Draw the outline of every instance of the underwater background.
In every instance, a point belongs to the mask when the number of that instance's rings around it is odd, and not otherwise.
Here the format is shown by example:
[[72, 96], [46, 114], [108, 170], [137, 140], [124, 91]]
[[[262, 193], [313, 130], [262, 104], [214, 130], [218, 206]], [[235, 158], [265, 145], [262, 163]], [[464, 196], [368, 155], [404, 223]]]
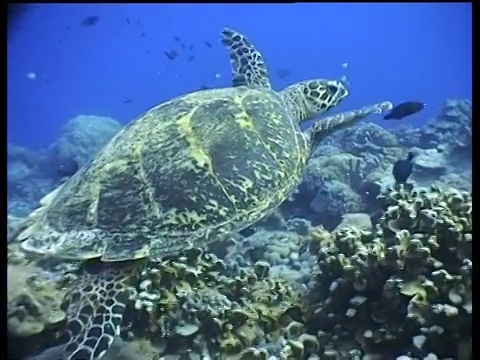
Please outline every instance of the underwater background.
[[[206, 248], [193, 248], [149, 266], [142, 273], [123, 319], [121, 333], [107, 353], [94, 359], [188, 360], [326, 359], [399, 360], [471, 359], [472, 103], [472, 7], [470, 3], [369, 4], [43, 4], [23, 6], [9, 21], [7, 45], [8, 275], [7, 283], [8, 359], [63, 360], [61, 336], [70, 313], [65, 308], [71, 286], [82, 271], [82, 264], [43, 257], [31, 258], [21, 250], [19, 236], [42, 198], [89, 164], [121, 128], [152, 107], [172, 98], [203, 89], [231, 87], [232, 77], [228, 52], [220, 40], [220, 32], [227, 27], [244, 34], [261, 52], [267, 64], [274, 89], [280, 90], [294, 83], [311, 78], [340, 79], [348, 83], [350, 95], [323, 117], [388, 100], [395, 106], [413, 101], [423, 103], [424, 108], [400, 119], [386, 120], [378, 114], [327, 137], [312, 153], [298, 188], [270, 215], [223, 242], [215, 243]], [[306, 130], [317, 118], [300, 125]]]

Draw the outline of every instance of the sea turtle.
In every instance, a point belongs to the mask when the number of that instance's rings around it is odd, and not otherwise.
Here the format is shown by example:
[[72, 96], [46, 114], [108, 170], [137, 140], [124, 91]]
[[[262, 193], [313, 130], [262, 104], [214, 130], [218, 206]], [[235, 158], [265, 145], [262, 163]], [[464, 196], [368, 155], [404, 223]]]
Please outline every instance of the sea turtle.
[[278, 93], [272, 89], [263, 57], [245, 36], [233, 30], [223, 29], [222, 42], [229, 49], [233, 71], [233, 87], [198, 91], [181, 96], [154, 107], [123, 128], [98, 154], [93, 161], [83, 167], [64, 184], [41, 200], [40, 207], [29, 216], [17, 236], [25, 251], [67, 259], [82, 260], [82, 270], [66, 301], [68, 319], [63, 359], [101, 359], [119, 332], [130, 285], [135, 285], [146, 260], [159, 261], [193, 246], [198, 247], [223, 239], [259, 220], [287, 198], [301, 180], [308, 159], [315, 145], [331, 132], [353, 124], [371, 114], [391, 110], [392, 104], [386, 102], [329, 117], [317, 122], [303, 134], [298, 123], [323, 113], [336, 105], [349, 94], [342, 81], [317, 79], [299, 82]]

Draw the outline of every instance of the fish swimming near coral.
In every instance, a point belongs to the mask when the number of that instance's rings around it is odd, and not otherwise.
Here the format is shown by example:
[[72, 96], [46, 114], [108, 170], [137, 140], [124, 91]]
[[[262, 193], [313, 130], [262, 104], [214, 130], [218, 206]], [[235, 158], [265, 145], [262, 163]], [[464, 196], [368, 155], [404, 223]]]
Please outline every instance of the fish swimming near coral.
[[406, 117], [414, 114], [424, 109], [425, 104], [421, 102], [410, 101], [401, 103], [396, 106], [386, 115], [384, 117], [385, 120], [389, 120], [391, 119], [396, 120], [400, 120]]
[[413, 165], [412, 161], [415, 156], [415, 153], [411, 152], [409, 152], [407, 157], [408, 158], [399, 160], [394, 164], [392, 172], [393, 175], [397, 184], [405, 184], [411, 174], [413, 169]]

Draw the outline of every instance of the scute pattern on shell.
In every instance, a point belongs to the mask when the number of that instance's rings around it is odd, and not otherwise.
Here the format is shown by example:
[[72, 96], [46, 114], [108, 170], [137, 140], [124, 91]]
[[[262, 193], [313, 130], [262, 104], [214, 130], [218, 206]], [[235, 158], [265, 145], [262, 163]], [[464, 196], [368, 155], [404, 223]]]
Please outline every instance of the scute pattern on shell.
[[[221, 239], [255, 221], [280, 204], [300, 181], [309, 153], [309, 147], [295, 120], [287, 112], [279, 95], [270, 89], [237, 87], [202, 91], [180, 97], [153, 108], [121, 130], [91, 163], [63, 187], [45, 211], [40, 231], [30, 241], [37, 251], [72, 256], [80, 259], [101, 256], [105, 262], [147, 257], [158, 259], [192, 246], [197, 246]], [[75, 233], [95, 231], [95, 240], [87, 246], [80, 244]]]

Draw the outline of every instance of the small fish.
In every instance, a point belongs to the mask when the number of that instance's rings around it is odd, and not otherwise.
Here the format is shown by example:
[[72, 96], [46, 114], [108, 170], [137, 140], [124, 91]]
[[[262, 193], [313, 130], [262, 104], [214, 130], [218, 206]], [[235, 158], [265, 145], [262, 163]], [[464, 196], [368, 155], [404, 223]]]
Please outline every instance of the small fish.
[[180, 46], [182, 50], [185, 50], [186, 49], [186, 45], [185, 44], [181, 44]]
[[412, 161], [416, 154], [412, 152], [409, 152], [407, 157], [408, 158], [399, 160], [394, 164], [392, 172], [394, 178], [396, 183], [399, 184], [405, 184], [412, 172], [413, 168], [413, 163]]
[[127, 17], [125, 20], [127, 24], [130, 24], [130, 19]]
[[204, 41], [204, 44], [207, 46], [205, 47], [212, 48], [212, 44], [208, 41]]
[[79, 167], [78, 162], [72, 159], [68, 159], [70, 160], [65, 160], [60, 163], [57, 169], [57, 174], [61, 177], [69, 177], [74, 175], [79, 169]]
[[187, 59], [187, 61], [191, 61], [195, 59], [195, 56], [194, 55], [190, 55]]
[[181, 40], [181, 38], [179, 36], [175, 35], [174, 38], [176, 42], [180, 42]]
[[88, 16], [84, 18], [83, 18], [81, 22], [81, 25], [85, 27], [88, 27], [96, 25], [99, 22], [100, 18], [99, 16]]
[[130, 98], [126, 98], [121, 101], [125, 104], [131, 103], [132, 101], [132, 99]]
[[349, 66], [350, 65], [346, 62], [342, 64], [341, 67], [345, 69], [347, 69]]
[[217, 73], [213, 76], [217, 79], [221, 78], [221, 73]]
[[141, 32], [143, 33], [140, 33], [140, 37], [142, 38], [146, 37], [146, 33], [145, 32]]
[[194, 47], [194, 45], [190, 45], [189, 48], [190, 51], [192, 51]]
[[178, 55], [176, 51], [174, 50], [170, 50], [166, 52], [163, 53], [167, 56], [167, 58], [170, 60], [174, 60], [177, 56]]
[[201, 84], [199, 88], [201, 90], [205, 90], [210, 88], [206, 86], [207, 85]]
[[420, 111], [424, 108], [425, 104], [421, 102], [411, 101], [407, 101], [409, 102], [404, 102], [399, 104], [392, 109], [388, 114], [384, 116], [384, 119], [387, 120], [391, 119], [400, 120], [406, 117], [414, 114]]
[[70, 30], [72, 28], [70, 26], [66, 26], [65, 28], [66, 30]]
[[26, 74], [26, 77], [31, 80], [36, 80], [37, 78], [37, 74], [34, 72], [30, 72]]

